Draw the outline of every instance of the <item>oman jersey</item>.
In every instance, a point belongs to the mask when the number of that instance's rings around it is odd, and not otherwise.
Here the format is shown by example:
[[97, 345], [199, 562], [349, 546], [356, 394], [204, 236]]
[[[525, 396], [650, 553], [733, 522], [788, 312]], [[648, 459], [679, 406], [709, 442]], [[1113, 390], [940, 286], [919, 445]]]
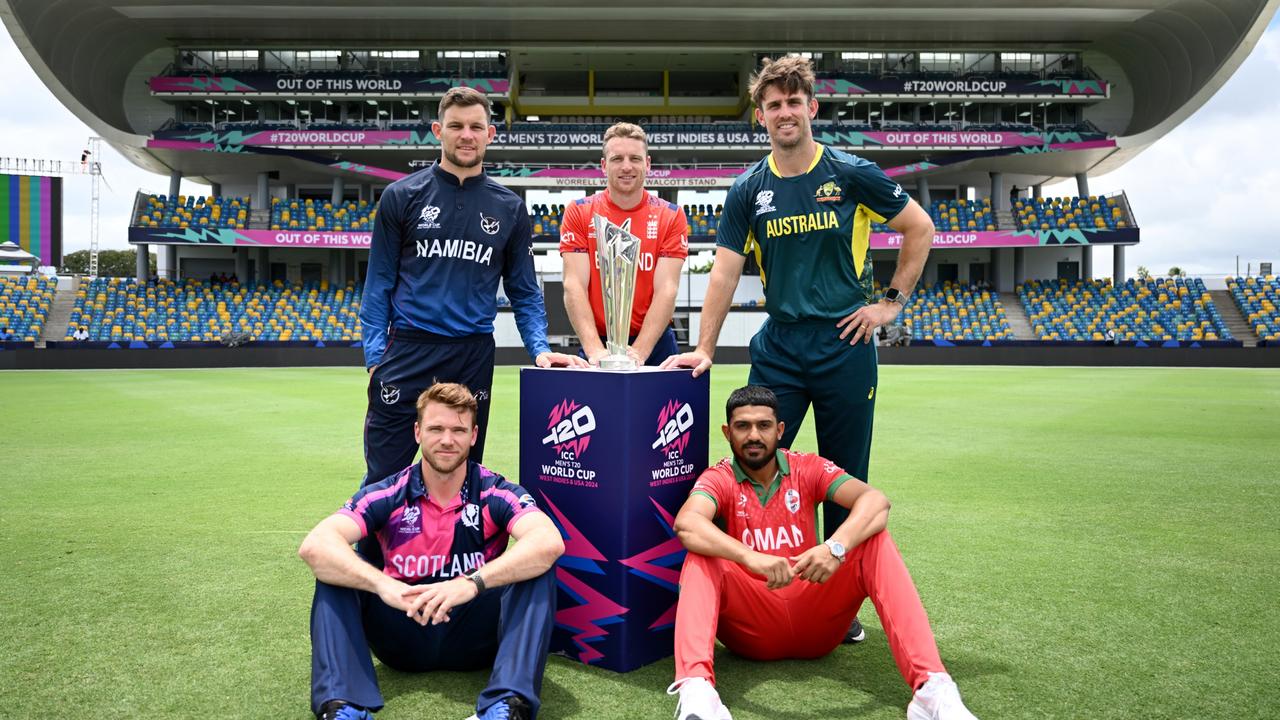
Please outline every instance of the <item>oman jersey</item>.
[[410, 584], [430, 584], [470, 572], [499, 556], [507, 547], [511, 528], [518, 519], [531, 512], [539, 512], [532, 497], [522, 488], [474, 462], [468, 461], [466, 477], [459, 494], [442, 507], [427, 494], [422, 475], [421, 463], [417, 463], [379, 482], [362, 487], [338, 512], [351, 518], [359, 525], [364, 538], [373, 533], [381, 546], [387, 575]]
[[597, 263], [597, 243], [592, 216], [601, 214], [639, 238], [641, 242], [630, 326], [631, 336], [639, 333], [653, 297], [654, 273], [658, 258], [686, 258], [688, 253], [688, 224], [682, 208], [646, 192], [642, 201], [631, 210], [624, 210], [613, 203], [606, 190], [574, 202], [565, 209], [560, 228], [561, 237], [560, 250], [562, 254], [573, 252], [589, 253], [590, 263], [589, 297], [598, 332], [602, 338], [606, 335], [602, 295]]
[[760, 267], [768, 315], [779, 322], [840, 318], [871, 301], [873, 280], [869, 250], [871, 223], [891, 220], [909, 203], [908, 195], [874, 163], [821, 145], [807, 172], [796, 177], [781, 177], [770, 154], [741, 174], [727, 194], [717, 233], [717, 245], [745, 255], [753, 253]]
[[782, 557], [796, 555], [818, 544], [816, 512], [819, 503], [833, 498], [837, 488], [853, 478], [837, 465], [817, 455], [781, 449], [776, 452], [779, 470], [769, 487], [761, 487], [742, 471], [735, 460], [724, 459], [701, 474], [690, 493], [709, 497], [716, 505], [716, 516], [726, 533], [756, 551]]

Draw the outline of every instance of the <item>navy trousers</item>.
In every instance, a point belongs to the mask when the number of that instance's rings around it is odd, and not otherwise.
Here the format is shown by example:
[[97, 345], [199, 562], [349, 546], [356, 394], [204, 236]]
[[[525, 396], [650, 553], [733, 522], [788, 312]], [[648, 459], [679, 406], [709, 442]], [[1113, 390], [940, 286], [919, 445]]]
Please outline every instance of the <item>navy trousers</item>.
[[489, 589], [469, 603], [452, 609], [449, 623], [422, 626], [373, 594], [317, 581], [311, 615], [312, 664], [311, 710], [315, 713], [326, 701], [339, 699], [377, 712], [383, 705], [370, 651], [386, 666], [404, 672], [428, 672], [434, 670], [476, 670], [492, 666], [490, 681], [477, 700], [477, 713], [482, 713], [501, 699], [516, 694], [529, 702], [535, 718], [540, 706], [540, 693], [554, 620], [556, 584], [554, 568], [540, 576], [500, 588]]
[[[780, 446], [790, 448], [812, 403], [819, 455], [834, 462], [855, 478], [867, 483], [878, 375], [876, 345], [860, 342], [852, 347], [847, 339], [841, 340], [834, 319], [781, 324], [768, 319], [751, 341], [749, 383], [770, 388], [778, 398], [778, 417], [786, 425]], [[822, 511], [824, 536], [828, 537], [848, 517], [849, 511], [833, 502], [824, 502]]]
[[374, 483], [412, 464], [419, 447], [413, 435], [417, 399], [421, 393], [437, 382], [456, 382], [467, 386], [476, 397], [478, 404], [476, 423], [479, 429], [477, 441], [470, 454], [471, 461], [482, 462], [486, 433], [494, 368], [494, 340], [490, 334], [453, 338], [418, 330], [394, 327], [389, 331], [386, 350], [370, 378], [368, 389], [368, 406], [364, 431], [364, 450], [367, 469], [365, 484]]

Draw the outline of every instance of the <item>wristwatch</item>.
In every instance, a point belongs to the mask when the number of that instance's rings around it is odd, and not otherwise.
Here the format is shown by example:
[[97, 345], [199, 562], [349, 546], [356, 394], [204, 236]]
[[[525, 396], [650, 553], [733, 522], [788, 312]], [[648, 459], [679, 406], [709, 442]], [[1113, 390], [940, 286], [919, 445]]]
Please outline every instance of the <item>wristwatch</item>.
[[908, 296], [895, 288], [889, 286], [884, 293], [883, 300], [888, 302], [895, 303], [905, 306]]
[[834, 539], [827, 539], [824, 543], [829, 549], [834, 557], [841, 563], [845, 562], [846, 553], [846, 549], [841, 543]]
[[469, 574], [463, 575], [466, 579], [471, 581], [477, 587], [477, 595], [481, 594], [487, 589], [484, 581], [480, 575], [480, 570], [476, 569]]

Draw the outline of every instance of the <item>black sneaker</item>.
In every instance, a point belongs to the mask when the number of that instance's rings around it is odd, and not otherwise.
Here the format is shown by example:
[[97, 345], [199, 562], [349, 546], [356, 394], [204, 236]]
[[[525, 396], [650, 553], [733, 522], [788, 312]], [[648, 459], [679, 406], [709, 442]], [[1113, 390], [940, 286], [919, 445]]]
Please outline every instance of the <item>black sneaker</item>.
[[842, 642], [844, 644], [853, 644], [860, 643], [865, 640], [866, 634], [864, 629], [859, 621], [855, 617]]
[[320, 711], [316, 716], [318, 720], [373, 720], [373, 714], [364, 709], [341, 700], [330, 700], [322, 705]]

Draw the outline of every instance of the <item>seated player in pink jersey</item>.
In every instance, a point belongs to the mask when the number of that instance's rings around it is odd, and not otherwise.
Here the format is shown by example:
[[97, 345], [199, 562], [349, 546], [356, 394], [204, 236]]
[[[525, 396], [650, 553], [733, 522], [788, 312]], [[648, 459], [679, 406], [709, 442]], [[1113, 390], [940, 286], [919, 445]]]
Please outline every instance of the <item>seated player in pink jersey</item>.
[[[715, 689], [713, 653], [716, 637], [738, 655], [757, 660], [824, 657], [839, 645], [864, 599], [870, 597], [881, 620], [900, 673], [915, 692], [907, 708], [907, 720], [974, 720], [941, 662], [928, 619], [910, 575], [886, 527], [890, 503], [879, 490], [854, 479], [835, 464], [816, 455], [777, 449], [785, 427], [777, 419], [777, 400], [773, 392], [757, 385], [734, 390], [726, 404], [727, 423], [722, 429], [734, 455], [703, 472], [676, 518], [675, 530], [688, 551], [682, 570], [675, 626], [675, 681], [667, 693], [679, 693], [678, 720], [732, 720]], [[826, 499], [851, 509], [848, 517], [824, 544], [817, 543], [815, 506]]]

